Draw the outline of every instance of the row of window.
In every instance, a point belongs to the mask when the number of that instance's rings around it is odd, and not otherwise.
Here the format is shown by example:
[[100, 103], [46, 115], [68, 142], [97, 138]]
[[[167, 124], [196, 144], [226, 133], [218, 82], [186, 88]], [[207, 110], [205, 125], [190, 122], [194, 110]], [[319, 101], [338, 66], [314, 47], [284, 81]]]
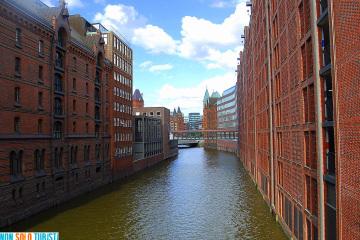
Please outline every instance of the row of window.
[[125, 113], [131, 114], [132, 113], [131, 106], [126, 105], [115, 102], [113, 103], [114, 111]]
[[116, 66], [127, 73], [131, 75], [132, 75], [132, 65], [123, 59], [118, 55], [115, 53], [114, 52], [113, 58], [113, 62], [115, 66]]
[[[20, 28], [16, 28], [15, 37], [15, 42], [17, 47], [22, 47], [22, 30]], [[39, 40], [38, 43], [38, 52], [39, 56], [43, 56], [44, 54], [44, 44], [43, 40]]]
[[127, 120], [118, 118], [114, 118], [113, 120], [114, 122], [114, 126], [117, 127], [132, 127], [132, 122], [131, 120]]
[[127, 78], [120, 74], [116, 72], [114, 72], [114, 80], [123, 84], [127, 86], [130, 86], [131, 88], [132, 84], [132, 80]]
[[[23, 155], [24, 155], [22, 150], [18, 151], [11, 151], [9, 156], [10, 164], [10, 175], [14, 176], [18, 176], [23, 174]], [[45, 149], [36, 149], [34, 152], [34, 171], [41, 171], [45, 169], [46, 152]], [[63, 167], [63, 147], [60, 148], [55, 148], [53, 157], [54, 161], [54, 166], [57, 170]], [[70, 146], [69, 151], [69, 160], [70, 164], [75, 164], [78, 160], [78, 146]], [[83, 156], [84, 162], [90, 162], [90, 153], [91, 149], [90, 145], [84, 145]], [[95, 149], [95, 156], [97, 161], [101, 160], [101, 144], [96, 144]], [[106, 144], [104, 148], [104, 153], [107, 154], [108, 150], [108, 145]]]
[[113, 92], [114, 90], [114, 95], [125, 99], [127, 100], [131, 100], [132, 98], [131, 93], [128, 92], [123, 90], [123, 89], [115, 87], [114, 86]]
[[[125, 45], [122, 41], [115, 36], [113, 38], [113, 47], [118, 51], [124, 55], [128, 58], [132, 59], [132, 52], [130, 48]], [[107, 44], [107, 43], [108, 42], [104, 43]]]
[[115, 142], [126, 141], [132, 141], [133, 136], [131, 135], [133, 134], [127, 133], [128, 134], [122, 133], [117, 132], [117, 133], [114, 134], [114, 140]]

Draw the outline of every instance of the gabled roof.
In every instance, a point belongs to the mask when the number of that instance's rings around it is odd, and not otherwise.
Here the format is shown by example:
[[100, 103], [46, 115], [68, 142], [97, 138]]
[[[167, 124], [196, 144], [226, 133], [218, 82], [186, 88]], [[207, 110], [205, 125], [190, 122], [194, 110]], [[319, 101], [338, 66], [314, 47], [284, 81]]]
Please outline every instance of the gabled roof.
[[140, 89], [136, 89], [134, 92], [133, 96], [132, 97], [133, 100], [142, 101], [143, 101], [143, 99], [142, 95], [139, 90]]

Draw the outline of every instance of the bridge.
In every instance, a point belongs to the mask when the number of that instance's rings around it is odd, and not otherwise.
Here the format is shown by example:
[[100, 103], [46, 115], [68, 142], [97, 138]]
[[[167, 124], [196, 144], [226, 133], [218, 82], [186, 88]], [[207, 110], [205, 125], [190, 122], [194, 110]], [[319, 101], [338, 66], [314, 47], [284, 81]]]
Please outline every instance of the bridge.
[[185, 146], [190, 147], [197, 147], [199, 145], [200, 141], [201, 140], [180, 140], [182, 139], [178, 140], [178, 145], [180, 149], [182, 145], [184, 148]]
[[176, 131], [172, 131], [171, 134], [173, 139], [182, 140], [237, 140], [238, 138], [238, 131], [234, 129], [215, 129], [213, 130], [192, 130]]

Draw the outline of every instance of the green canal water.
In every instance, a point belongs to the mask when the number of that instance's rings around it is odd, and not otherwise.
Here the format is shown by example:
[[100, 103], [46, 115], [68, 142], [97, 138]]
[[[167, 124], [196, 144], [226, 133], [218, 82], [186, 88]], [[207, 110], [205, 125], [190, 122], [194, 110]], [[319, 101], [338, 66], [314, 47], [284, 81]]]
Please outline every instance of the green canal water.
[[234, 155], [222, 152], [205, 150], [201, 148], [180, 149], [178, 158], [171, 161], [165, 161], [156, 166], [119, 183], [111, 184], [93, 192], [77, 198], [56, 208], [46, 211], [17, 224], [6, 230], [15, 231], [55, 231], [60, 232], [60, 239], [72, 239], [76, 240], [87, 239], [260, 239], [287, 239], [280, 227], [271, 215], [267, 206], [258, 192], [239, 161]]

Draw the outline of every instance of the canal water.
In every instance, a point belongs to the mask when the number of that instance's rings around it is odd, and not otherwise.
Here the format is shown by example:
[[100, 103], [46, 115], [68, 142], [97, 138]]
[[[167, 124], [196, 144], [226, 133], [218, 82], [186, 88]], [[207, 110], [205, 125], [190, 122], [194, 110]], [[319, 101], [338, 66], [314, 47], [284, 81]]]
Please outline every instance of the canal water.
[[87, 194], [53, 209], [44, 212], [11, 227], [10, 231], [59, 231], [61, 239], [201, 239], [286, 239], [280, 227], [271, 215], [267, 206], [258, 192], [239, 161], [234, 155], [222, 152], [205, 150], [201, 148], [180, 149], [178, 159], [163, 162], [156, 166], [132, 177], [121, 183], [112, 184], [94, 192]]

